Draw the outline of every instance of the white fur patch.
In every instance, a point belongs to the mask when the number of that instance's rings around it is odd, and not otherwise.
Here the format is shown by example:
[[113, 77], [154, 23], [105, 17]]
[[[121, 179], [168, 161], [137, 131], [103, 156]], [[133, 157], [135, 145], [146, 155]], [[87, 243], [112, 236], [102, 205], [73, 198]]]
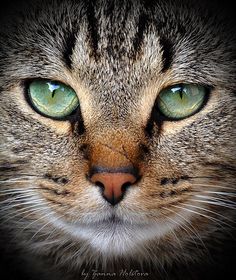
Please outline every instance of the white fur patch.
[[[97, 222], [96, 216], [94, 216], [94, 223], [92, 222], [86, 224], [79, 222], [76, 224], [70, 224], [62, 220], [53, 219], [52, 222], [54, 226], [62, 229], [75, 239], [87, 241], [93, 249], [107, 256], [115, 256], [133, 254], [140, 245], [150, 240], [158, 239], [169, 233], [184, 224], [185, 220], [176, 215], [172, 220], [169, 220], [144, 223], [131, 223], [123, 220], [117, 216], [113, 219], [107, 219], [102, 222]], [[186, 216], [186, 212], [181, 214], [186, 220], [190, 218]]]

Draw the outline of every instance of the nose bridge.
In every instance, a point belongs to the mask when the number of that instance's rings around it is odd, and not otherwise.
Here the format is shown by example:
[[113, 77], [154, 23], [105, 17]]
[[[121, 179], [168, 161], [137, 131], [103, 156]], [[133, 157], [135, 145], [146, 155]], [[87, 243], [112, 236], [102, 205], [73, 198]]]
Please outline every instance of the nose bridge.
[[135, 165], [135, 161], [138, 152], [137, 147], [137, 143], [135, 143], [134, 138], [129, 134], [121, 131], [115, 132], [109, 132], [105, 134], [103, 133], [98, 139], [94, 139], [91, 149], [90, 156], [90, 162], [91, 166], [100, 166], [106, 168], [116, 168], [128, 166]]
[[110, 203], [114, 205], [123, 199], [125, 193], [127, 188], [134, 185], [140, 177], [140, 173], [138, 161], [138, 142], [131, 134], [124, 131], [114, 131], [111, 130], [106, 133], [100, 133], [99, 138], [93, 138], [90, 148], [89, 172], [88, 179], [102, 191], [102, 196]]

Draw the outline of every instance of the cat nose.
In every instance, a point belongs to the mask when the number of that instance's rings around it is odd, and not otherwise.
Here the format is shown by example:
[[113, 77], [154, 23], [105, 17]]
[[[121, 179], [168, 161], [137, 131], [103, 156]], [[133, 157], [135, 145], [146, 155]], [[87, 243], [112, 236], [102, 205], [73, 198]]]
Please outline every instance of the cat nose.
[[138, 180], [138, 178], [136, 170], [132, 167], [114, 168], [110, 169], [101, 167], [93, 167], [92, 171], [92, 175], [90, 178], [91, 182], [92, 182], [101, 188], [103, 193], [103, 196], [110, 204], [115, 205], [121, 201], [127, 188]]

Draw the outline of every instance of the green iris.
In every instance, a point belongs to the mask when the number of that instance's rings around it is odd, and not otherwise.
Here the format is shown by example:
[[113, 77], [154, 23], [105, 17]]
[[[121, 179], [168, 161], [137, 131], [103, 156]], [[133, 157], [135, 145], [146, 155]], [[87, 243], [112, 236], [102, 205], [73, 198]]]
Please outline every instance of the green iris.
[[161, 113], [165, 116], [171, 119], [182, 119], [191, 115], [197, 112], [202, 106], [205, 100], [206, 96], [206, 88], [200, 85], [190, 84], [183, 84], [179, 85], [175, 85], [165, 89], [158, 95], [157, 105]]
[[62, 83], [54, 81], [42, 80], [37, 80], [30, 83], [29, 88], [29, 96], [32, 104], [35, 109], [40, 113], [46, 116], [53, 118], [60, 119], [68, 116], [79, 106], [79, 101], [77, 96], [74, 90], [70, 87]]

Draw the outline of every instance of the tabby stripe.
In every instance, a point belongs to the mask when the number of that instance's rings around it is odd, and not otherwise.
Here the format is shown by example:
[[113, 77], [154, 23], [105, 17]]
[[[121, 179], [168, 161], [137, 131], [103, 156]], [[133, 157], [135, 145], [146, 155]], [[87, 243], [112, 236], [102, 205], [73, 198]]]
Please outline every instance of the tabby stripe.
[[164, 72], [169, 69], [172, 63], [173, 59], [173, 46], [170, 40], [166, 38], [165, 37], [160, 35], [160, 44], [162, 48], [162, 62], [163, 60], [162, 72]]
[[98, 22], [96, 17], [95, 16], [94, 2], [93, 0], [89, 0], [88, 3], [87, 7], [87, 11], [88, 27], [90, 35], [91, 48], [93, 52], [94, 57], [96, 58], [97, 56], [98, 43], [99, 39], [98, 30]]
[[138, 29], [138, 30], [133, 40], [134, 54], [140, 52], [143, 40], [144, 32], [147, 26], [148, 20], [147, 14], [143, 13], [139, 16]]
[[77, 30], [73, 30], [73, 28], [70, 33], [65, 35], [65, 44], [63, 54], [63, 59], [69, 69], [72, 69], [72, 61], [71, 56], [72, 56], [76, 41]]

